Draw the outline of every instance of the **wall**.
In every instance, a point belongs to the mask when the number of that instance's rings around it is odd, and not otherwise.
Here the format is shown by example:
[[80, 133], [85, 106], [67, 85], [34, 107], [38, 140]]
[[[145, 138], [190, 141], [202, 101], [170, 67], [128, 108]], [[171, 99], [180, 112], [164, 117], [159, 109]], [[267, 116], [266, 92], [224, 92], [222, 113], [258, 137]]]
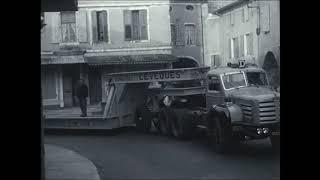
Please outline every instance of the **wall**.
[[[201, 12], [201, 4], [199, 3], [173, 3], [170, 5], [172, 9], [170, 13], [171, 19], [171, 23], [179, 26], [184, 40], [184, 24], [186, 23], [190, 23], [195, 24], [196, 28], [196, 45], [189, 46], [183, 45], [179, 45], [173, 46], [173, 48], [172, 53], [177, 56], [182, 56], [191, 57], [197, 60], [197, 62], [201, 65], [203, 64], [202, 51], [202, 33]], [[191, 5], [195, 8], [191, 11], [186, 9], [187, 4], [188, 5]], [[177, 18], [179, 21], [179, 23], [177, 23]]]
[[[170, 47], [171, 40], [170, 33], [170, 18], [168, 13], [169, 9], [169, 4], [161, 3], [157, 5], [152, 5], [148, 2], [138, 3], [140, 4], [127, 3], [131, 1], [122, 1], [123, 3], [118, 4], [114, 2], [104, 1], [79, 1], [79, 10], [77, 13], [77, 22], [78, 30], [77, 28], [78, 36], [87, 37], [86, 41], [81, 41], [78, 46], [84, 49], [109, 49], [132, 48], [161, 47]], [[124, 35], [123, 10], [127, 9], [131, 10], [138, 9], [147, 9], [148, 23], [148, 40], [140, 42], [129, 42], [124, 40]], [[107, 43], [100, 43], [98, 44], [92, 43], [91, 12], [93, 10], [107, 10], [108, 14], [109, 37], [110, 41]], [[44, 35], [41, 41], [41, 51], [59, 51], [59, 43], [52, 43], [52, 40], [57, 39], [54, 32], [59, 31], [57, 25], [60, 24], [58, 12], [47, 12], [45, 15], [45, 22], [47, 25], [44, 31]]]
[[[279, 1], [257, 1], [249, 4], [249, 6], [259, 6], [261, 10], [260, 15], [260, 24], [261, 32], [259, 37], [256, 32], [256, 28], [258, 28], [259, 17], [257, 8], [249, 8], [245, 5], [234, 9], [219, 16], [212, 15], [208, 15], [205, 22], [206, 29], [205, 40], [206, 38], [205, 45], [206, 43], [205, 52], [206, 56], [205, 61], [207, 65], [210, 65], [210, 60], [208, 56], [212, 53], [220, 53], [221, 55], [222, 65], [225, 65], [229, 62], [237, 63], [237, 59], [229, 59], [229, 46], [228, 42], [230, 38], [239, 37], [244, 34], [251, 33], [253, 34], [253, 56], [249, 56], [245, 57], [249, 62], [255, 63], [262, 67], [263, 63], [264, 57], [268, 51], [272, 51], [275, 55], [279, 63], [280, 61], [280, 16]], [[270, 6], [269, 19], [263, 18], [265, 11], [263, 7], [268, 5]], [[242, 10], [248, 11], [248, 20], [242, 23]], [[270, 32], [266, 33], [263, 31], [265, 24], [269, 22], [270, 23], [269, 28]], [[234, 23], [232, 26], [230, 23], [230, 17], [232, 13], [234, 17]]]

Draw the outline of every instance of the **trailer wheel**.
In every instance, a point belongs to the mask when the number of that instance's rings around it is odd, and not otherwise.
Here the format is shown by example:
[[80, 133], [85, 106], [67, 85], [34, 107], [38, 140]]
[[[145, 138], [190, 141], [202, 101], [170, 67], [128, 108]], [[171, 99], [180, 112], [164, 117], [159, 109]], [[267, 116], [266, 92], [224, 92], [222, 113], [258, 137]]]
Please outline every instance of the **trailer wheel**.
[[193, 124], [193, 120], [191, 116], [187, 114], [184, 114], [180, 116], [180, 119], [179, 116], [173, 116], [173, 117], [170, 122], [171, 122], [172, 135], [177, 138], [182, 139], [189, 139], [193, 136], [192, 135], [194, 128]]
[[209, 136], [210, 140], [210, 143], [214, 151], [218, 153], [224, 153], [228, 151], [231, 145], [232, 140], [232, 136], [231, 129], [230, 125], [228, 125], [226, 116], [224, 114], [220, 113], [216, 113], [210, 117], [213, 122], [213, 126]]
[[161, 133], [164, 135], [167, 135], [165, 136], [169, 135], [170, 129], [169, 123], [168, 119], [169, 119], [168, 115], [168, 111], [170, 111], [166, 108], [161, 108], [160, 112], [159, 113], [159, 125], [160, 129], [159, 127]]
[[138, 131], [146, 133], [150, 131], [151, 127], [151, 120], [152, 116], [150, 111], [145, 107], [141, 107], [136, 110], [136, 115], [135, 119], [136, 127], [138, 130]]

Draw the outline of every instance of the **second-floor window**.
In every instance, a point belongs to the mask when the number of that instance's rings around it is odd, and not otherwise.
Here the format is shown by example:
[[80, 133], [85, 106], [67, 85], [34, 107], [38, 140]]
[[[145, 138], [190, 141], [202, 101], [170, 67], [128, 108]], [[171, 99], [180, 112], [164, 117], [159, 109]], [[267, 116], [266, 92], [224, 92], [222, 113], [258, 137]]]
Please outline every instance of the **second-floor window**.
[[74, 42], [76, 41], [76, 21], [75, 12], [61, 12], [61, 39], [63, 43]]
[[195, 25], [193, 24], [185, 24], [185, 44], [188, 45], [194, 45], [196, 44], [195, 40], [196, 41], [195, 29]]
[[127, 41], [142, 40], [146, 40], [148, 39], [148, 35], [147, 24], [148, 26], [147, 17], [147, 10], [124, 10], [124, 22], [125, 40]]
[[107, 42], [109, 41], [108, 28], [108, 16], [107, 11], [93, 11], [92, 13], [93, 35], [93, 42]]
[[173, 24], [171, 24], [171, 41], [172, 45], [176, 45], [177, 37], [177, 33], [176, 26]]

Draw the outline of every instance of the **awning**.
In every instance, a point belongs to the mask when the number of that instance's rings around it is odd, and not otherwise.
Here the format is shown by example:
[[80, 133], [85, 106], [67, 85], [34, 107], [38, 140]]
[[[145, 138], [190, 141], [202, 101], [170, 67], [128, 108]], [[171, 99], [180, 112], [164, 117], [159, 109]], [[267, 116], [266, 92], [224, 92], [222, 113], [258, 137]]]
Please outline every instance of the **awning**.
[[129, 64], [158, 64], [169, 63], [178, 61], [178, 59], [176, 56], [168, 54], [154, 54], [152, 55], [136, 55], [116, 56], [95, 56], [85, 57], [85, 60], [88, 64], [89, 65], [93, 66], [106, 65]]
[[73, 64], [82, 63], [86, 63], [84, 59], [83, 55], [71, 55], [67, 56], [53, 55], [41, 55], [41, 63], [42, 65], [51, 64]]

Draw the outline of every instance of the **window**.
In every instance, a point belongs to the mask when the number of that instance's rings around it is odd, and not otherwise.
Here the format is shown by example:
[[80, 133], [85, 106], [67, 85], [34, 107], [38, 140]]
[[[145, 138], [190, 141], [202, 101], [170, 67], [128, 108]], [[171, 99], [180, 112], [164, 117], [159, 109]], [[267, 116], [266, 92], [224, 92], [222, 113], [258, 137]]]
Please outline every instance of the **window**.
[[62, 42], [66, 43], [71, 42], [76, 42], [76, 21], [75, 12], [61, 12], [61, 32]]
[[185, 44], [188, 45], [195, 45], [196, 41], [195, 43], [196, 39], [195, 30], [195, 25], [193, 24], [185, 24]]
[[171, 41], [172, 45], [176, 45], [177, 36], [176, 27], [174, 24], [171, 24]]
[[267, 77], [266, 79], [266, 74], [263, 72], [247, 72], [246, 74], [248, 82], [249, 85], [252, 86], [268, 86]]
[[230, 15], [230, 25], [234, 25], [235, 17], [234, 18], [234, 13], [231, 12]]
[[93, 41], [96, 42], [107, 42], [109, 41], [108, 30], [108, 15], [106, 11], [93, 11], [92, 14], [93, 33]]
[[235, 38], [232, 39], [233, 44], [232, 42], [233, 46], [233, 54], [234, 56], [232, 57], [237, 58], [239, 58], [239, 40], [238, 39], [240, 38], [237, 37]]
[[253, 55], [253, 33], [249, 33], [245, 35], [245, 44], [246, 48], [245, 55]]
[[243, 73], [239, 72], [240, 73], [235, 73], [224, 75], [222, 77], [223, 83], [226, 90], [229, 89], [242, 87], [246, 86], [245, 78]]
[[146, 40], [148, 39], [147, 22], [147, 10], [125, 10], [124, 13], [124, 19], [125, 35], [125, 39], [126, 41], [139, 40]]
[[195, 8], [191, 5], [188, 5], [187, 4], [186, 9], [191, 11]]
[[262, 6], [261, 11], [261, 30], [265, 32], [266, 33], [270, 31], [270, 10], [269, 5], [265, 5], [267, 6]]
[[211, 55], [211, 67], [219, 67], [220, 65], [220, 56], [218, 55]]
[[245, 54], [245, 43], [244, 38], [245, 40], [245, 35], [241, 35], [240, 38], [240, 57], [243, 57]]
[[209, 76], [208, 85], [208, 90], [211, 91], [221, 91], [221, 88], [219, 78], [215, 76], [211, 76], [210, 78]]

